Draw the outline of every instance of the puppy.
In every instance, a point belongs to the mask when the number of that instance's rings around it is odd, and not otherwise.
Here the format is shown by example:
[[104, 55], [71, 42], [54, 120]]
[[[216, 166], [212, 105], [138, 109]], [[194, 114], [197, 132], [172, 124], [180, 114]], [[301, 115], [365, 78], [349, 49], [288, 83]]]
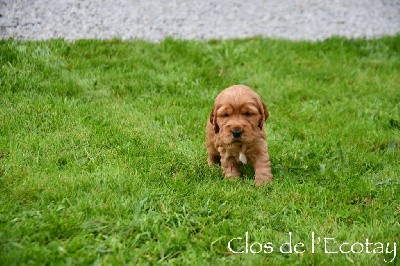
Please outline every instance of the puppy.
[[240, 176], [240, 164], [250, 162], [253, 166], [255, 174], [255, 185], [258, 186], [265, 182], [268, 182], [272, 180], [271, 168], [268, 151], [265, 139], [264, 123], [268, 117], [268, 111], [258, 94], [248, 87], [243, 85], [235, 85], [225, 89], [216, 97], [206, 128], [206, 143], [208, 155], [208, 162], [209, 166], [220, 163], [225, 178], [231, 178]]

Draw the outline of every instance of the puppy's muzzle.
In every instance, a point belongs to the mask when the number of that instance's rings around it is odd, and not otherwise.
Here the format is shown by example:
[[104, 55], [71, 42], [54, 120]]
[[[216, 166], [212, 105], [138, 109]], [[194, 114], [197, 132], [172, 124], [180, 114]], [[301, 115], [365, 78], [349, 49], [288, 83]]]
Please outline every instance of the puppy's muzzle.
[[233, 128], [231, 132], [232, 132], [232, 136], [234, 139], [238, 139], [241, 138], [242, 134], [243, 134], [243, 130], [242, 130], [238, 128]]

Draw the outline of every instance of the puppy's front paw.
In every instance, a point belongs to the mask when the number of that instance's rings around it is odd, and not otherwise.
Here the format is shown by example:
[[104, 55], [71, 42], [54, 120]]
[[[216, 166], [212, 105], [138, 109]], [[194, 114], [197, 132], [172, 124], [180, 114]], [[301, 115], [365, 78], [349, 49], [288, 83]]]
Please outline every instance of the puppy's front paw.
[[240, 173], [238, 173], [238, 174], [230, 176], [224, 176], [224, 180], [230, 182], [234, 182], [240, 179]]
[[272, 174], [269, 168], [268, 169], [266, 172], [258, 173], [260, 172], [256, 171], [255, 180], [255, 186], [257, 187], [263, 184], [270, 184], [272, 182], [272, 178], [273, 178]]
[[272, 178], [270, 179], [255, 179], [255, 186], [258, 187], [262, 185], [268, 185], [272, 183]]

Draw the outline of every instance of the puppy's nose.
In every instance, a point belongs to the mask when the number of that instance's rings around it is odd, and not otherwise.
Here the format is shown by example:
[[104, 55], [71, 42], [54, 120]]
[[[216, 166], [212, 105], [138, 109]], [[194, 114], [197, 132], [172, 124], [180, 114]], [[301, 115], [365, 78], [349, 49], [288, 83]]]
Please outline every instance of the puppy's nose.
[[233, 129], [232, 130], [232, 134], [233, 138], [240, 138], [243, 132], [241, 129], [235, 128]]

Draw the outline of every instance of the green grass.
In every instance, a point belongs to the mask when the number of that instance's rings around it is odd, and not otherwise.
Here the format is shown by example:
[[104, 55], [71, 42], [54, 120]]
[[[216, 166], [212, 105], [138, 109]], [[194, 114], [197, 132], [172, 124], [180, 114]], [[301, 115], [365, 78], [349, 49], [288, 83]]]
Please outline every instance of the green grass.
[[[249, 265], [340, 265], [354, 263], [358, 265], [377, 265], [393, 258], [393, 254], [326, 254], [321, 243], [311, 252], [311, 235], [336, 239], [328, 248], [337, 249], [340, 243], [370, 242], [397, 243], [397, 255], [391, 264], [400, 264], [400, 36], [370, 40], [349, 40], [334, 38], [321, 42], [294, 42], [259, 38], [236, 40], [199, 42], [167, 39], [158, 44], [141, 41], [109, 41], [87, 40], [72, 42], [57, 40], [39, 42], [8, 40], [0, 42], [0, 264], [102, 264]], [[220, 169], [206, 166], [205, 125], [215, 97], [221, 89], [234, 84], [245, 84], [257, 90], [271, 112], [266, 127], [274, 180], [270, 187], [254, 188], [252, 168], [246, 168], [242, 179], [231, 182], [223, 180]], [[232, 254], [227, 247], [231, 239], [244, 236], [248, 232], [249, 242], [272, 243], [275, 250], [269, 254]], [[289, 240], [289, 232], [293, 232], [293, 244], [304, 242], [304, 254], [283, 254], [278, 247]], [[235, 239], [232, 246], [238, 251], [245, 250], [245, 242]]]

